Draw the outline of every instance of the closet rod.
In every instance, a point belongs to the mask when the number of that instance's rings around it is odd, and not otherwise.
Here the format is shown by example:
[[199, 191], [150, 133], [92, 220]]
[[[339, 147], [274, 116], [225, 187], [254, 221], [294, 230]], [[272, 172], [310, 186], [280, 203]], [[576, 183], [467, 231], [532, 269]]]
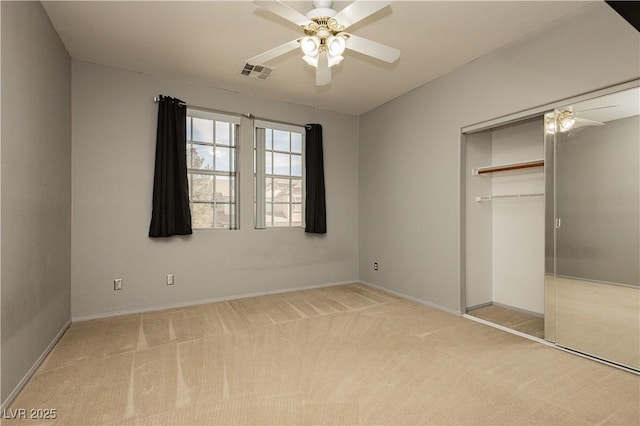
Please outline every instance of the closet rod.
[[496, 166], [491, 166], [478, 168], [474, 170], [474, 174], [477, 175], [487, 174], [491, 173], [508, 171], [526, 169], [531, 168], [544, 167], [544, 160], [537, 160], [533, 161], [518, 163], [508, 164]]

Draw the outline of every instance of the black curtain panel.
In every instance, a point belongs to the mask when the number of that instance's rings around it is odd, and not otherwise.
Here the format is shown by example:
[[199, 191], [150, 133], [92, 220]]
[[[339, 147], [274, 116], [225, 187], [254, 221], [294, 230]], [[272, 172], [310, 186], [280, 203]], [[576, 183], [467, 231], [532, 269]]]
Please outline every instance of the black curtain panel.
[[326, 222], [325, 187], [324, 176], [322, 133], [322, 126], [319, 124], [307, 124], [305, 127], [306, 131], [305, 154], [306, 176], [306, 198], [305, 215], [306, 225], [305, 232], [323, 234], [327, 233]]
[[184, 102], [178, 99], [161, 95], [159, 100], [154, 180], [152, 217], [149, 232], [149, 237], [168, 237], [174, 235], [185, 235], [192, 234], [186, 159], [186, 106]]

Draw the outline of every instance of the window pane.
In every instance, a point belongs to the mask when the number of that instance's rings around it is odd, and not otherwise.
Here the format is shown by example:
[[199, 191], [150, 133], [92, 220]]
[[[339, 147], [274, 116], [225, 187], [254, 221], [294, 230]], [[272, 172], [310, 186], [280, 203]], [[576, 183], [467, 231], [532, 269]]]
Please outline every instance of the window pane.
[[300, 179], [292, 179], [291, 182], [291, 189], [292, 197], [291, 201], [293, 202], [300, 203], [304, 200], [302, 200], [303, 189], [302, 180]]
[[192, 201], [213, 201], [214, 190], [214, 176], [210, 175], [196, 174], [192, 174], [191, 183], [191, 193]]
[[202, 119], [193, 117], [193, 140], [195, 141], [213, 143], [213, 121], [211, 120]]
[[300, 155], [291, 155], [291, 175], [294, 176], [302, 176], [302, 156]]
[[186, 124], [186, 137], [187, 141], [191, 140], [191, 117], [187, 117]]
[[187, 167], [190, 168], [192, 167], [191, 163], [192, 157], [192, 147], [190, 143], [187, 143], [186, 146], [186, 155]]
[[274, 168], [273, 174], [278, 175], [290, 175], [290, 154], [285, 154], [277, 153], [273, 152], [273, 170]]
[[233, 201], [232, 177], [228, 176], [215, 176], [215, 201], [220, 202], [229, 202]]
[[274, 134], [273, 139], [274, 150], [290, 152], [289, 132], [277, 130], [273, 130]]
[[192, 157], [192, 168], [198, 169], [213, 170], [213, 146], [208, 146], [196, 144], [193, 144]]
[[232, 212], [233, 212], [231, 205], [226, 203], [219, 203], [215, 205], [215, 217], [214, 228], [224, 228], [228, 229], [230, 228]]
[[289, 226], [290, 222], [289, 217], [290, 219], [290, 214], [289, 210], [290, 208], [290, 204], [273, 204], [273, 226]]
[[271, 150], [272, 148], [272, 130], [270, 129], [265, 129], [265, 147], [267, 150]]
[[299, 133], [291, 133], [291, 151], [295, 153], [302, 153], [302, 135]]
[[273, 202], [290, 202], [290, 183], [289, 179], [273, 179]]
[[216, 144], [225, 145], [230, 145], [230, 123], [217, 121], [215, 123], [215, 128]]
[[272, 153], [271, 151], [267, 151], [265, 154], [265, 173], [268, 174], [273, 174], [272, 165]]
[[215, 228], [236, 229], [235, 222], [235, 205], [227, 203], [217, 203], [215, 210]]
[[269, 203], [273, 201], [273, 196], [272, 198], [273, 192], [273, 186], [272, 188], [273, 179], [271, 178], [266, 178], [265, 181], [265, 201]]
[[231, 164], [231, 157], [230, 148], [220, 147], [216, 147], [215, 152], [215, 160], [216, 166], [215, 171], [232, 171]]
[[302, 226], [302, 205], [300, 204], [292, 204], [291, 225], [292, 226]]
[[195, 228], [212, 228], [214, 223], [213, 219], [214, 217], [213, 204], [209, 203], [193, 203], [192, 208], [192, 226]]

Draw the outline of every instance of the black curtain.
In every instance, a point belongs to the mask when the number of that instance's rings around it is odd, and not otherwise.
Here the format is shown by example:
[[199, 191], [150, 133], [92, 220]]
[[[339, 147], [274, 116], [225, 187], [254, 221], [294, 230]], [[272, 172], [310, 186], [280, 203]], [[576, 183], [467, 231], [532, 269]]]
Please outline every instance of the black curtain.
[[322, 126], [319, 124], [307, 124], [305, 127], [306, 131], [305, 154], [306, 176], [306, 196], [305, 217], [306, 225], [305, 232], [323, 234], [327, 233], [326, 224], [326, 215], [325, 192], [322, 138]]
[[174, 235], [183, 235], [192, 234], [186, 159], [186, 106], [184, 102], [178, 99], [161, 95], [159, 100], [154, 180], [152, 217], [149, 232], [149, 237], [168, 237]]

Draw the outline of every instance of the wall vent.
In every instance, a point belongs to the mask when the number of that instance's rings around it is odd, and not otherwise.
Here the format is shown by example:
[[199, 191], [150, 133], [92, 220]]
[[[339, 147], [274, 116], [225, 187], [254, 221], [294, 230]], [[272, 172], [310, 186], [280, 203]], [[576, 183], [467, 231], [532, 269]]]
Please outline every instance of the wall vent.
[[275, 68], [268, 67], [263, 65], [254, 65], [246, 63], [240, 73], [242, 75], [254, 78], [260, 80], [267, 80], [275, 70]]

